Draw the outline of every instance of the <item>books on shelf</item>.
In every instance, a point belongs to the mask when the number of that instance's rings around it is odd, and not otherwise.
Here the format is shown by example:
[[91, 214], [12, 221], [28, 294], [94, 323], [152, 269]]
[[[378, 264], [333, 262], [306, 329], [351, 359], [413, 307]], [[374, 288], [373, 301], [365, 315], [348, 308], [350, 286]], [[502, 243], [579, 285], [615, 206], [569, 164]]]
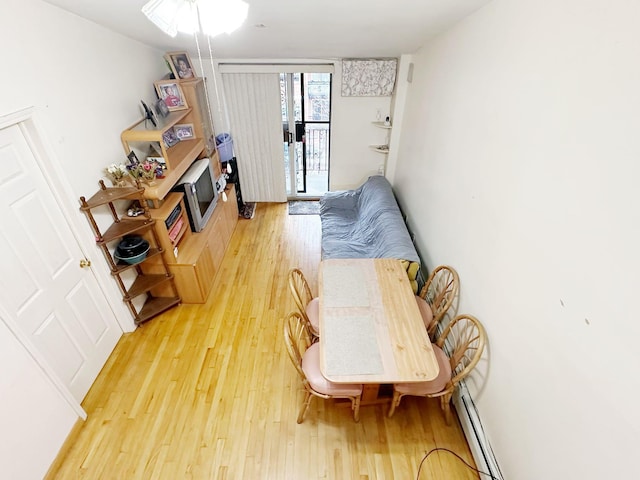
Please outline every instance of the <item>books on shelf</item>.
[[180, 233], [181, 230], [183, 225], [183, 217], [179, 217], [175, 222], [174, 224], [168, 232], [168, 235], [172, 243], [175, 243], [176, 239]]

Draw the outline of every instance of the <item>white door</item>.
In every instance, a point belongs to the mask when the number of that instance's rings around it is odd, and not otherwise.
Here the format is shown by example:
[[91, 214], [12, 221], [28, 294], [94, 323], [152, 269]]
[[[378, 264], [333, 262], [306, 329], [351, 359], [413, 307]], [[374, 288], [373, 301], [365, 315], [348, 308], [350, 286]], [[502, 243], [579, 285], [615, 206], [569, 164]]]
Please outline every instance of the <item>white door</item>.
[[103, 366], [122, 333], [90, 268], [80, 268], [79, 263], [84, 256], [54, 197], [20, 128], [14, 125], [0, 130], [0, 235], [0, 301], [10, 317], [12, 327], [19, 331], [27, 349], [34, 350], [80, 403]]

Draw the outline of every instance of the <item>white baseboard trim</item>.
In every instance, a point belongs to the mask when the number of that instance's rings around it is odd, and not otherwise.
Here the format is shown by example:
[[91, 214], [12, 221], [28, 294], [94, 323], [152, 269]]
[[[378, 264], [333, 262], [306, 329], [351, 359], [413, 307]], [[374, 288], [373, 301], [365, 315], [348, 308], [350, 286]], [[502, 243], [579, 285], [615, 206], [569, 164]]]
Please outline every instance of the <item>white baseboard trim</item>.
[[504, 480], [496, 459], [489, 443], [486, 437], [478, 412], [464, 381], [462, 381], [453, 397], [453, 402], [466, 438], [477, 467], [479, 471], [485, 473], [480, 475], [480, 479], [494, 478], [498, 480]]

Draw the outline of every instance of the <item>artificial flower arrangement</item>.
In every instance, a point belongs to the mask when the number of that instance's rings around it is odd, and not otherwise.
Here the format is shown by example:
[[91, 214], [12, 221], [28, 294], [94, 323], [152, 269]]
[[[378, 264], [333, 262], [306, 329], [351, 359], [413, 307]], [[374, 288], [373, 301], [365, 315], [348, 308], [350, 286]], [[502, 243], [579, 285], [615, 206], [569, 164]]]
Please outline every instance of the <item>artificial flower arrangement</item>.
[[164, 173], [161, 165], [154, 161], [147, 160], [140, 162], [131, 164], [126, 167], [130, 176], [136, 180], [149, 182], [154, 180], [157, 178], [164, 178]]
[[129, 175], [129, 171], [127, 166], [123, 164], [118, 164], [118, 166], [114, 163], [105, 168], [105, 172], [110, 178], [113, 184], [117, 186], [123, 184], [125, 177]]

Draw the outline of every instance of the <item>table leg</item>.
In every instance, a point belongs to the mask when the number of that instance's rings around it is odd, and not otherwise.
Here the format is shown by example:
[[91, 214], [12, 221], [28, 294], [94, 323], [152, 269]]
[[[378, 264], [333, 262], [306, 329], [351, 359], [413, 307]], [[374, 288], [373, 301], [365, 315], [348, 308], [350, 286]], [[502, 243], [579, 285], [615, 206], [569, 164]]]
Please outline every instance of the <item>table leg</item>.
[[[363, 384], [363, 391], [361, 399], [361, 406], [374, 405], [378, 405], [388, 403], [391, 401], [392, 397], [388, 395], [388, 388], [381, 388], [381, 384]], [[351, 406], [350, 402], [340, 400], [336, 400], [338, 406]], [[380, 395], [382, 389], [382, 397]]]
[[363, 384], [363, 391], [361, 401], [361, 405], [364, 404], [378, 403], [378, 394], [380, 385], [376, 384]]
[[363, 384], [363, 392], [361, 400], [361, 406], [366, 405], [378, 405], [388, 403], [390, 402], [392, 397], [388, 395], [388, 385], [372, 384]]

